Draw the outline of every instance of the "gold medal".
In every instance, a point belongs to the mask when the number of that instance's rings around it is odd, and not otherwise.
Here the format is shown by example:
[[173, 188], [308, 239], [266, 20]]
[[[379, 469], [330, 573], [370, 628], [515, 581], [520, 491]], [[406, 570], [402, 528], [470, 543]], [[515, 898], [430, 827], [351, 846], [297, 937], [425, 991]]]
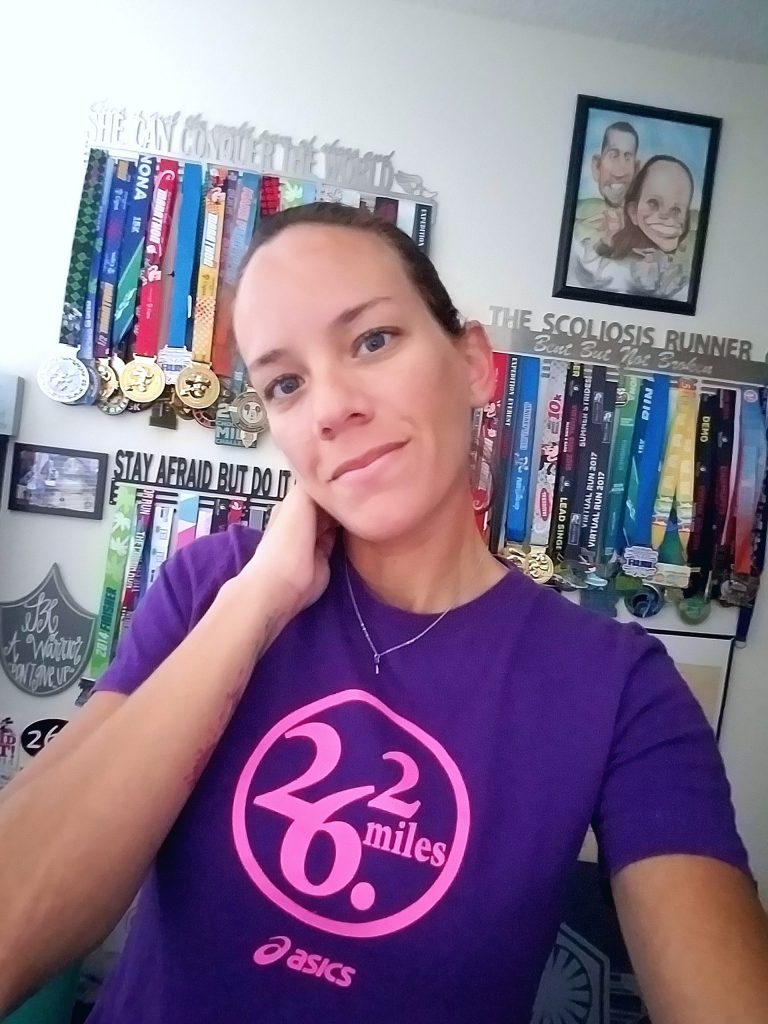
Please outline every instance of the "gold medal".
[[99, 402], [108, 399], [117, 391], [119, 385], [118, 376], [115, 370], [112, 366], [107, 358], [96, 359], [96, 370], [100, 379], [100, 383]]
[[220, 383], [209, 364], [194, 362], [180, 372], [175, 385], [176, 393], [183, 404], [192, 410], [208, 408], [216, 402], [220, 393]]
[[122, 392], [132, 401], [144, 405], [150, 404], [158, 399], [164, 393], [166, 382], [162, 369], [153, 358], [144, 356], [136, 356], [132, 361], [128, 363], [120, 375], [119, 381]]
[[185, 406], [193, 410], [210, 408], [220, 396], [221, 386], [218, 378], [211, 368], [211, 355], [225, 206], [227, 174], [224, 169], [212, 169], [205, 203], [192, 339], [192, 362], [181, 370], [175, 384], [176, 393]]
[[554, 565], [552, 560], [545, 549], [535, 547], [529, 552], [527, 560], [526, 573], [537, 583], [543, 584], [548, 582], [554, 577]]

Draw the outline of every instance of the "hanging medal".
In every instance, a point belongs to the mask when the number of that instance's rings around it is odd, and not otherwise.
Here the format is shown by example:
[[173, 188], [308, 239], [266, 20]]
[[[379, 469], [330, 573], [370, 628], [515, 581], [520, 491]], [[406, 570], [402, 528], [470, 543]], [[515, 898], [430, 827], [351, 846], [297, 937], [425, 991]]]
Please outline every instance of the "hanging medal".
[[136, 165], [126, 160], [118, 160], [112, 185], [104, 239], [104, 248], [99, 279], [96, 318], [96, 369], [100, 378], [100, 400], [109, 399], [118, 389], [118, 376], [111, 362], [112, 332], [121, 245], [125, 227], [128, 204]]
[[734, 542], [732, 567], [727, 579], [721, 585], [720, 600], [724, 603], [740, 606], [749, 605], [754, 599], [757, 587], [757, 579], [751, 574], [753, 546], [752, 537], [756, 513], [766, 469], [766, 427], [758, 391], [753, 388], [745, 388], [741, 394], [741, 420], [739, 462], [733, 505], [733, 528]]
[[121, 483], [118, 488], [107, 553], [100, 608], [93, 648], [86, 674], [89, 679], [98, 679], [110, 663], [115, 640], [120, 602], [124, 581], [129, 545], [135, 514], [137, 487]]
[[[766, 552], [766, 542], [768, 538], [768, 472], [764, 474], [752, 532], [752, 545], [751, 576], [755, 583], [752, 592], [756, 595], [765, 562]], [[754, 599], [740, 607], [735, 638], [736, 645], [740, 647], [745, 645], [753, 614], [755, 603]], [[760, 403], [764, 419], [766, 415], [766, 390], [761, 388], [761, 396]]]
[[512, 449], [512, 461], [507, 488], [507, 505], [505, 535], [506, 544], [519, 545], [527, 540], [528, 531], [529, 491], [534, 450], [536, 415], [539, 385], [540, 363], [536, 357], [526, 356], [519, 358], [517, 371], [515, 431]]
[[127, 628], [138, 604], [142, 589], [141, 568], [145, 546], [150, 527], [155, 500], [155, 490], [151, 488], [142, 488], [138, 491], [133, 533], [129, 548], [125, 579], [121, 601], [117, 637], [121, 636]]
[[696, 434], [693, 511], [691, 533], [688, 545], [688, 563], [692, 571], [689, 585], [677, 607], [678, 613], [683, 621], [690, 625], [702, 623], [709, 616], [711, 605], [710, 594], [716, 531], [715, 508], [715, 464], [714, 459], [717, 425], [718, 393], [700, 395]]
[[198, 245], [198, 230], [201, 212], [203, 185], [203, 171], [201, 165], [194, 163], [185, 163], [181, 180], [181, 197], [176, 246], [176, 252], [168, 344], [158, 352], [158, 363], [162, 369], [167, 384], [174, 385], [180, 372], [191, 362], [191, 355], [186, 345], [191, 323], [193, 273]]
[[[686, 588], [691, 576], [686, 562], [693, 515], [696, 428], [698, 417], [698, 394], [696, 381], [682, 379], [677, 382], [674, 399], [674, 408], [669, 429], [651, 522], [651, 545], [660, 557], [654, 581], [662, 585]], [[663, 561], [661, 557], [662, 545], [666, 545], [667, 554]], [[675, 533], [679, 542], [676, 547], [674, 540]]]
[[620, 542], [634, 432], [639, 400], [641, 379], [634, 375], [627, 375], [620, 378], [616, 402], [616, 431], [611, 451], [608, 481], [606, 489], [606, 509], [604, 526], [601, 532], [597, 560], [604, 565], [613, 558], [617, 546], [622, 547]]
[[131, 401], [143, 406], [152, 403], [162, 395], [166, 384], [163, 372], [157, 362], [157, 355], [162, 313], [163, 276], [162, 265], [173, 215], [178, 183], [179, 165], [175, 160], [162, 159], [158, 165], [141, 277], [137, 326], [133, 357], [120, 376], [120, 389]]
[[101, 378], [97, 371], [94, 356], [96, 333], [96, 308], [104, 245], [104, 239], [112, 192], [112, 185], [116, 168], [116, 162], [112, 157], [108, 157], [106, 164], [92, 252], [88, 282], [83, 310], [83, 315], [78, 356], [86, 368], [89, 378], [89, 386], [87, 392], [73, 404], [84, 405], [93, 405], [99, 397], [101, 386]]
[[625, 545], [622, 561], [623, 572], [627, 577], [648, 578], [654, 575], [659, 557], [651, 545], [651, 524], [659, 477], [668, 417], [669, 399], [669, 377], [657, 373], [652, 381], [643, 381], [632, 454], [624, 522]]
[[64, 303], [61, 322], [58, 352], [45, 360], [38, 370], [37, 381], [42, 392], [49, 398], [65, 404], [74, 404], [87, 395], [91, 382], [87, 368], [76, 355], [74, 350], [80, 346], [84, 308], [88, 286], [92, 255], [95, 244], [108, 155], [105, 151], [92, 149], [89, 154], [80, 201], [65, 289]]
[[[110, 364], [119, 380], [125, 366], [125, 358], [135, 327], [138, 287], [143, 260], [146, 232], [152, 197], [155, 163], [154, 158], [140, 155], [137, 160], [118, 261], [118, 276], [115, 294], [112, 327]], [[109, 416], [119, 415], [127, 411], [131, 400], [117, 388], [110, 397], [101, 397], [97, 403], [99, 410]]]
[[216, 403], [203, 409], [195, 410], [194, 414], [197, 421], [212, 429], [216, 429], [219, 406], [227, 408], [233, 396], [232, 382], [234, 351], [234, 340], [232, 332], [232, 308], [236, 273], [231, 268], [229, 261], [230, 247], [237, 208], [239, 173], [231, 170], [227, 174], [225, 203], [219, 260], [219, 269], [211, 357], [211, 367], [220, 384], [220, 393]]
[[[225, 286], [231, 295], [222, 307], [217, 308], [215, 332], [225, 332], [233, 346], [234, 364], [232, 370], [230, 399], [228, 403], [219, 402], [216, 414], [216, 444], [250, 447], [255, 441], [259, 432], [266, 428], [266, 417], [259, 396], [251, 389], [246, 393], [246, 372], [242, 359], [235, 349], [231, 331], [232, 308], [235, 282], [254, 230], [258, 212], [260, 176], [255, 174], [247, 173], [242, 176], [237, 188], [234, 219], [225, 263], [223, 269]], [[214, 353], [218, 349], [214, 335]]]
[[215, 168], [211, 172], [205, 202], [205, 210], [196, 295], [192, 343], [192, 363], [180, 372], [175, 385], [177, 395], [183, 404], [192, 409], [204, 409], [215, 404], [220, 392], [220, 383], [210, 366], [224, 213], [226, 198], [226, 172]]
[[532, 524], [531, 528], [529, 562], [533, 562], [538, 574], [537, 582], [547, 582], [554, 574], [554, 565], [547, 550], [550, 538], [560, 444], [568, 369], [568, 363], [555, 360], [542, 360], [541, 373], [543, 382], [541, 402], [543, 420], [536, 474]]
[[572, 363], [569, 368], [566, 386], [558, 470], [555, 493], [555, 506], [553, 516], [553, 525], [550, 540], [555, 563], [559, 565], [564, 561], [568, 535], [568, 526], [574, 494], [577, 469], [576, 460], [584, 381], [584, 366], [579, 363]]

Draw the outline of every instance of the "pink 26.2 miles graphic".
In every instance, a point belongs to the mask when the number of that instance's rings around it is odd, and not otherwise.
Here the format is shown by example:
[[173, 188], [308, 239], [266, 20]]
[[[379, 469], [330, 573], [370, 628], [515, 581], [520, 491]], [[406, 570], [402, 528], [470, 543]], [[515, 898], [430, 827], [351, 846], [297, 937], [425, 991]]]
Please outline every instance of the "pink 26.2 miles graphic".
[[434, 738], [363, 690], [351, 689], [326, 697], [288, 714], [263, 737], [246, 763], [235, 790], [232, 819], [235, 846], [244, 867], [262, 894], [296, 919], [333, 934], [364, 938], [384, 935], [408, 927], [433, 908], [449, 889], [461, 865], [468, 839], [470, 812], [466, 787], [456, 763]]

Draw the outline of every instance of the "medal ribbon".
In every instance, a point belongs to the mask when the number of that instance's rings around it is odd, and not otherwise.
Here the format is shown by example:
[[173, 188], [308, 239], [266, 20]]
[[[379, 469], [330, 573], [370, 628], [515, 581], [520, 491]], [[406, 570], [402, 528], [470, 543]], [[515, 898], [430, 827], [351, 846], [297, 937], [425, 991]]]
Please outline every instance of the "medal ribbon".
[[202, 200], [203, 174], [202, 166], [195, 163], [186, 163], [183, 169], [177, 240], [177, 244], [169, 334], [169, 348], [186, 349], [187, 330], [191, 315], [191, 288], [196, 255], [198, 232]]
[[697, 387], [694, 381], [682, 379], [678, 382], [675, 409], [669, 433], [653, 511], [651, 530], [651, 545], [657, 550], [662, 546], [674, 506], [676, 514], [678, 535], [685, 560], [690, 535], [693, 512], [694, 482], [694, 467], [698, 405]]
[[176, 160], [161, 159], [158, 166], [144, 255], [134, 356], [154, 357], [157, 353], [162, 313], [162, 262], [168, 240], [178, 186], [179, 166]]
[[101, 267], [104, 238], [112, 188], [112, 183], [115, 171], [115, 159], [108, 157], [104, 169], [101, 195], [94, 232], [94, 239], [91, 254], [90, 269], [83, 310], [83, 315], [80, 340], [79, 357], [83, 362], [93, 361], [96, 323], [96, 301]]
[[192, 357], [194, 361], [210, 365], [219, 270], [223, 223], [226, 199], [226, 171], [214, 169], [211, 173], [205, 201], [204, 221], [199, 264], [192, 343]]
[[122, 595], [118, 636], [122, 635], [129, 625], [137, 604], [141, 591], [141, 579], [140, 566], [151, 521], [155, 497], [155, 491], [151, 488], [141, 488], [138, 493], [135, 522], [128, 558], [124, 589]]
[[[636, 474], [636, 501], [633, 518], [625, 517], [625, 523], [630, 526], [632, 532], [626, 531], [628, 545], [650, 546], [652, 513], [657, 490], [668, 416], [670, 382], [668, 377], [662, 374], [656, 374], [653, 381], [652, 393], [641, 451], [635, 460]], [[641, 406], [641, 415], [645, 408]]]
[[605, 499], [608, 467], [613, 439], [613, 429], [617, 388], [617, 379], [607, 379], [604, 388], [603, 410], [601, 427], [602, 433], [597, 453], [596, 479], [592, 504], [588, 520], [582, 527], [582, 545], [585, 550], [588, 561], [593, 565], [597, 565], [597, 549], [606, 510]]
[[542, 360], [541, 375], [545, 383], [542, 397], [543, 421], [536, 481], [531, 536], [531, 544], [547, 546], [549, 541], [554, 503], [556, 481], [568, 370], [568, 363], [557, 360]]
[[585, 497], [588, 461], [588, 439], [591, 411], [593, 374], [597, 367], [584, 366], [583, 391], [582, 391], [577, 444], [574, 488], [567, 528], [565, 551], [565, 562], [579, 562], [582, 513]]
[[108, 155], [105, 151], [91, 149], [86, 168], [71, 251], [70, 262], [66, 283], [60, 331], [60, 342], [75, 348], [80, 342], [83, 311], [89, 279], [90, 262], [96, 235], [98, 217], [103, 190], [104, 176]]
[[588, 421], [586, 431], [586, 449], [582, 477], [582, 492], [581, 513], [579, 523], [578, 555], [583, 556], [588, 546], [591, 516], [597, 487], [597, 469], [601, 450], [603, 446], [604, 426], [605, 396], [607, 381], [607, 369], [603, 366], [595, 366], [592, 370], [590, 403], [588, 413]]
[[637, 414], [641, 383], [641, 379], [635, 375], [625, 375], [620, 378], [619, 385], [627, 393], [627, 402], [615, 412], [618, 420], [610, 463], [607, 502], [604, 531], [600, 542], [601, 550], [598, 556], [598, 562], [603, 563], [611, 559], [617, 547], [621, 547], [622, 529], [629, 469], [632, 452], [632, 444]]
[[654, 381], [645, 379], [641, 382], [630, 455], [625, 507], [622, 520], [622, 542], [616, 544], [620, 555], [626, 547], [632, 545], [637, 531], [636, 525], [640, 475], [646, 435], [653, 397]]
[[734, 570], [737, 574], [749, 575], [752, 564], [752, 533], [758, 501], [766, 469], [766, 430], [758, 393], [754, 388], [747, 388], [742, 393], [741, 422], [741, 443], [740, 462], [735, 505], [735, 547]]
[[[503, 356], [494, 352], [494, 363], [499, 360], [499, 374], [504, 370], [503, 417], [500, 429], [500, 436], [497, 440], [498, 456], [496, 466], [498, 474], [498, 490], [496, 494], [491, 495], [492, 506], [489, 528], [489, 549], [497, 553], [503, 548], [505, 532], [508, 475], [510, 471], [515, 424], [517, 378], [519, 357], [512, 355]], [[474, 485], [479, 487], [479, 478]]]
[[119, 266], [112, 334], [112, 348], [124, 356], [130, 331], [134, 324], [136, 311], [139, 278], [143, 260], [146, 231], [152, 198], [155, 162], [153, 157], [139, 156], [134, 177], [131, 197], [126, 218], [126, 224], [119, 256]]
[[[753, 546], [752, 557], [751, 576], [759, 581], [765, 563], [766, 551], [766, 542], [768, 538], [768, 475], [764, 474], [752, 534], [752, 542]], [[746, 641], [754, 609], [754, 598], [748, 605], [740, 607], [735, 639], [737, 645], [743, 646]], [[761, 407], [765, 418], [766, 390], [761, 389]]]
[[519, 543], [524, 542], [527, 538], [528, 501], [531, 465], [533, 453], [540, 366], [539, 359], [531, 356], [521, 356], [518, 362], [517, 391], [516, 400], [517, 408], [513, 460], [508, 486], [505, 540]]
[[[232, 366], [232, 356], [238, 362], [231, 336], [232, 312], [235, 284], [241, 263], [254, 230], [258, 209], [260, 175], [245, 173], [236, 185], [236, 191], [229, 186], [227, 194], [227, 210], [225, 214], [224, 236], [222, 244], [219, 295], [217, 303], [213, 347], [214, 359], [213, 368], [216, 373], [225, 377], [236, 376]], [[233, 380], [234, 394], [242, 393], [244, 380], [236, 387]]]
[[212, 369], [221, 379], [231, 379], [234, 348], [231, 335], [232, 313], [232, 305], [234, 298], [234, 275], [229, 276], [229, 252], [236, 214], [239, 188], [239, 172], [230, 170], [227, 175], [225, 208], [223, 218], [222, 235], [219, 259], [219, 276], [212, 346]]
[[731, 540], [729, 536], [731, 497], [731, 465], [739, 460], [737, 456], [734, 460], [734, 452], [739, 452], [735, 445], [736, 393], [729, 389], [721, 389], [719, 396], [715, 458], [716, 473], [715, 477], [716, 549], [714, 561], [715, 582], [717, 583], [728, 573], [731, 563]]
[[129, 539], [132, 533], [136, 504], [137, 487], [131, 485], [121, 484], [118, 489], [106, 559], [105, 571], [99, 615], [93, 648], [86, 673], [87, 678], [98, 679], [107, 667], [111, 657], [115, 635], [128, 554]]
[[150, 542], [150, 549], [146, 577], [146, 587], [149, 588], [156, 578], [164, 561], [167, 560], [173, 524], [176, 511], [176, 495], [172, 501], [156, 502], [154, 512]]
[[104, 249], [98, 287], [96, 357], [100, 359], [106, 358], [110, 355], [112, 322], [114, 307], [115, 291], [118, 274], [118, 264], [135, 164], [125, 160], [118, 160], [111, 191], [104, 241]]
[[553, 547], [555, 560], [560, 561], [564, 558], [568, 532], [568, 525], [574, 494], [576, 471], [576, 458], [584, 381], [582, 364], [574, 363], [569, 366], [561, 438], [561, 449], [556, 487], [555, 514]]
[[691, 568], [700, 570], [691, 574], [691, 582], [686, 591], [686, 597], [705, 592], [710, 574], [715, 546], [715, 516], [714, 461], [717, 424], [717, 410], [719, 399], [717, 394], [703, 394], [700, 399], [696, 433], [694, 492], [692, 528], [688, 546], [688, 563]]

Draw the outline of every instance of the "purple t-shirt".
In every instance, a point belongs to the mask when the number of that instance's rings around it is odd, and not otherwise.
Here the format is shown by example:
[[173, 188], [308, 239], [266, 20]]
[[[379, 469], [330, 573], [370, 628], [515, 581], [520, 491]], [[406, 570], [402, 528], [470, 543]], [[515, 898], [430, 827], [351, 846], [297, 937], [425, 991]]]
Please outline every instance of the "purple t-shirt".
[[[563, 913], [565, 890], [588, 826], [595, 827], [605, 871], [612, 874], [633, 861], [665, 852], [711, 855], [748, 871], [746, 853], [736, 831], [729, 788], [715, 740], [703, 713], [661, 645], [638, 625], [624, 626], [580, 609], [513, 570], [480, 597], [452, 611], [422, 639], [383, 658], [379, 676], [349, 597], [341, 543], [335, 545], [330, 585], [321, 599], [291, 622], [261, 659], [211, 760], [158, 854], [144, 886], [124, 950], [98, 1001], [91, 1024], [274, 1024], [416, 1024], [526, 1024]], [[204, 613], [224, 580], [238, 573], [255, 549], [259, 534], [236, 527], [196, 542], [171, 558], [144, 599], [99, 688], [130, 693], [160, 664]], [[409, 639], [435, 619], [387, 606], [349, 569], [362, 617], [379, 651]]]

